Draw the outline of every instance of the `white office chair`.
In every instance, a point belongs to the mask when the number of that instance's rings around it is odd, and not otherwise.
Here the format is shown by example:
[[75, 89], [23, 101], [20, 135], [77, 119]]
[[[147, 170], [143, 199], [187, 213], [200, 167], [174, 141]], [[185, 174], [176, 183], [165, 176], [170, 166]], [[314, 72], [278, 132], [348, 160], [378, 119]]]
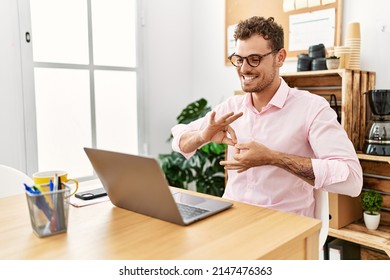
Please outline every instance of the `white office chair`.
[[23, 183], [24, 184], [25, 183], [29, 185], [33, 185], [33, 180], [26, 174], [18, 170], [8, 166], [0, 165], [0, 197], [10, 196], [11, 195], [23, 193], [24, 189]]
[[320, 189], [316, 189], [314, 190], [315, 208], [314, 217], [322, 221], [322, 226], [320, 230], [319, 239], [319, 253], [322, 254], [322, 250], [327, 238], [329, 229], [329, 203], [328, 192], [325, 191]]

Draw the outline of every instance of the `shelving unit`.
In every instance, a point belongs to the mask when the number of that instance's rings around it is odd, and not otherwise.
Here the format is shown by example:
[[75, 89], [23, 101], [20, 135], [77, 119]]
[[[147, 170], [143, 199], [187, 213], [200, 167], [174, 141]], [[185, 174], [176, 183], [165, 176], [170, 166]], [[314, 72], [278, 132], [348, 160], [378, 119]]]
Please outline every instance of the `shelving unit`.
[[[357, 243], [386, 252], [390, 260], [390, 212], [382, 210], [381, 213], [381, 220], [380, 225], [377, 230], [372, 231], [367, 229], [362, 221], [358, 221], [338, 230], [330, 229], [329, 234], [331, 236], [344, 239], [353, 242]], [[384, 199], [386, 202], [386, 197], [390, 197], [390, 156], [377, 156], [358, 153], [358, 158], [360, 159], [363, 169], [363, 173], [370, 176], [364, 176], [364, 188], [372, 189], [380, 192], [384, 195]]]
[[390, 164], [390, 156], [378, 156], [365, 154], [361, 153], [357, 153], [359, 159], [366, 160], [381, 162], [386, 162]]
[[[365, 139], [367, 116], [370, 116], [370, 110], [366, 104], [366, 98], [364, 93], [375, 88], [375, 72], [344, 69], [338, 69], [334, 70], [312, 71], [288, 73], [280, 74], [290, 87], [295, 87], [308, 90], [313, 93], [319, 94], [330, 93], [335, 94], [341, 105], [341, 124], [346, 131], [354, 146], [360, 160], [367, 161], [377, 162], [382, 165], [390, 162], [390, 157], [367, 155], [362, 153]], [[329, 236], [335, 237], [379, 250], [385, 252], [390, 258], [390, 212], [377, 230], [373, 231], [366, 228], [362, 220], [355, 221], [340, 228], [329, 228]]]
[[329, 228], [329, 236], [335, 237], [341, 239], [352, 242], [372, 248], [385, 252], [390, 258], [390, 225], [380, 225], [377, 230], [369, 230], [365, 227], [364, 223], [360, 220], [344, 227], [340, 229]]

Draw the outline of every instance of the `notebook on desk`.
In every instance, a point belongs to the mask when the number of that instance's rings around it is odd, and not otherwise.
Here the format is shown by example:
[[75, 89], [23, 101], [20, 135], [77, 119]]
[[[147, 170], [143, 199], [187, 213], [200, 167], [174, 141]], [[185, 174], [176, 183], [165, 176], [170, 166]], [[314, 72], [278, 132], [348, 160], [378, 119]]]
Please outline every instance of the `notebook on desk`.
[[94, 169], [106, 191], [111, 201], [115, 206], [173, 223], [181, 225], [187, 225], [215, 214], [224, 210], [232, 206], [231, 202], [189, 194], [169, 187], [164, 175], [156, 159], [147, 157], [91, 148], [84, 148], [87, 155]]

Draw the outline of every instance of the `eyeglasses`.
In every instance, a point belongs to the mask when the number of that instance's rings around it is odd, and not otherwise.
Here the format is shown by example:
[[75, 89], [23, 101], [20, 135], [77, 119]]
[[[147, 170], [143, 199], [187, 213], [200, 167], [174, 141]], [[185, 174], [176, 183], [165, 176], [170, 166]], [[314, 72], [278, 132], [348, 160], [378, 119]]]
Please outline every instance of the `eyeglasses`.
[[263, 58], [275, 52], [275, 50], [272, 51], [263, 55], [253, 54], [250, 55], [246, 57], [244, 57], [237, 55], [234, 53], [230, 56], [228, 58], [233, 65], [237, 67], [241, 67], [243, 64], [245, 59], [251, 67], [257, 67], [261, 62]]

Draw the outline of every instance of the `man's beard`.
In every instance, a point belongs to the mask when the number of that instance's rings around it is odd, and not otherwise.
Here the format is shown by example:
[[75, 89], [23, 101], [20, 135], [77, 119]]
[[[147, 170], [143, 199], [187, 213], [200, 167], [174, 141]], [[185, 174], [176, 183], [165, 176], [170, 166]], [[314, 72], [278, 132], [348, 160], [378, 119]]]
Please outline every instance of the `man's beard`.
[[[270, 86], [274, 80], [276, 75], [276, 69], [274, 68], [272, 68], [273, 71], [267, 76], [264, 77], [266, 78], [259, 83], [253, 86], [244, 86], [246, 85], [242, 82], [241, 81], [242, 90], [245, 92], [262, 92], [262, 91]], [[240, 76], [241, 78], [241, 75]]]

